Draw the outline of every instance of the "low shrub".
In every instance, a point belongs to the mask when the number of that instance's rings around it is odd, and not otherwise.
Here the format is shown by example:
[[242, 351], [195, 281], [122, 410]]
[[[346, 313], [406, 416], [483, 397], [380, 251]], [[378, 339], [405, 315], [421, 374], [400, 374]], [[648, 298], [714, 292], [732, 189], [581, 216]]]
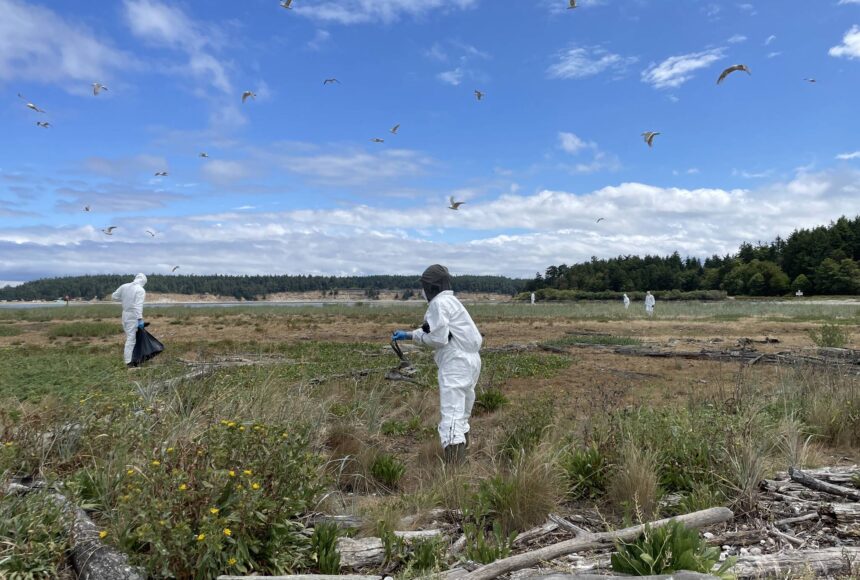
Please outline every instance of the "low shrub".
[[618, 465], [614, 469], [609, 488], [609, 494], [615, 505], [622, 510], [627, 517], [632, 518], [638, 515], [648, 519], [656, 513], [659, 490], [657, 470], [658, 470], [658, 461], [656, 453], [647, 449], [643, 448], [632, 442], [628, 441], [621, 447]]
[[499, 522], [494, 520], [491, 531], [486, 530], [486, 523], [482, 520], [478, 523], [468, 522], [464, 524], [464, 533], [466, 540], [465, 554], [468, 560], [484, 564], [488, 564], [510, 555], [513, 541], [517, 534], [515, 531], [505, 535]]
[[736, 562], [736, 558], [728, 558], [714, 572], [714, 567], [719, 563], [720, 551], [718, 547], [709, 547], [696, 531], [687, 528], [679, 522], [673, 521], [656, 529], [646, 524], [644, 533], [632, 543], [617, 542], [616, 547], [617, 552], [611, 555], [611, 564], [613, 571], [636, 576], [650, 576], [682, 571], [689, 571], [715, 575], [726, 579], [734, 577], [728, 572]]
[[383, 422], [379, 431], [384, 435], [393, 436], [401, 436], [419, 432], [422, 428], [421, 418], [419, 416], [415, 416], [407, 421], [395, 420], [388, 420]]
[[406, 468], [404, 464], [392, 455], [385, 453], [379, 453], [376, 457], [371, 466], [370, 471], [372, 476], [380, 483], [388, 489], [395, 489], [405, 473]]
[[498, 387], [490, 387], [480, 391], [477, 396], [475, 403], [478, 409], [486, 413], [492, 413], [500, 409], [504, 406], [508, 404], [508, 400]]
[[552, 423], [555, 413], [555, 402], [551, 399], [546, 397], [539, 399], [525, 401], [510, 412], [506, 420], [499, 451], [505, 456], [509, 458], [529, 451], [536, 447], [541, 440], [545, 431]]
[[824, 324], [817, 329], [809, 331], [810, 337], [815, 345], [824, 348], [845, 348], [848, 344], [850, 340], [850, 336], [840, 325], [832, 324]]
[[50, 578], [60, 577], [59, 571], [64, 568], [66, 552], [70, 549], [68, 530], [70, 526], [67, 515], [54, 503], [48, 495], [36, 492], [23, 496], [6, 495], [0, 498], [0, 577], [25, 579]]
[[316, 562], [316, 566], [320, 573], [326, 575], [336, 575], [340, 573], [340, 555], [337, 549], [337, 540], [340, 534], [337, 524], [333, 523], [322, 523], [315, 526], [311, 540], [311, 544]]
[[608, 465], [602, 452], [594, 445], [593, 445], [585, 448], [568, 450], [561, 456], [559, 463], [566, 477], [568, 484], [568, 495], [573, 500], [594, 499], [603, 496], [606, 492], [608, 481]]

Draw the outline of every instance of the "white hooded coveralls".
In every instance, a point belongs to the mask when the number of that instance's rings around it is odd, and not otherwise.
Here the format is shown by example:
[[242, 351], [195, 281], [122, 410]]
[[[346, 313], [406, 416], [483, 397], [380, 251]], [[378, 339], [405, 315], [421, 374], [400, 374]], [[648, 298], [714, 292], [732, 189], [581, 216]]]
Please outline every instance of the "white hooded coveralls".
[[645, 300], [645, 307], [646, 311], [649, 315], [653, 314], [654, 308], [656, 301], [655, 297], [651, 294], [647, 294]]
[[413, 342], [435, 348], [434, 359], [438, 368], [441, 419], [438, 429], [443, 447], [465, 443], [465, 435], [470, 429], [469, 420], [475, 400], [475, 387], [479, 379], [481, 368], [480, 350], [482, 343], [482, 337], [466, 309], [451, 290], [440, 292], [430, 303], [425, 318], [430, 330], [427, 334], [420, 328], [412, 331]]
[[124, 360], [126, 364], [131, 363], [135, 345], [138, 320], [143, 319], [143, 309], [146, 293], [144, 289], [147, 279], [144, 274], [140, 273], [135, 276], [133, 282], [121, 285], [112, 295], [112, 300], [122, 302], [122, 322], [126, 335], [126, 339], [124, 351]]
[[625, 294], [623, 296], [623, 302], [625, 309], [628, 309], [630, 305], [630, 301], [629, 297]]

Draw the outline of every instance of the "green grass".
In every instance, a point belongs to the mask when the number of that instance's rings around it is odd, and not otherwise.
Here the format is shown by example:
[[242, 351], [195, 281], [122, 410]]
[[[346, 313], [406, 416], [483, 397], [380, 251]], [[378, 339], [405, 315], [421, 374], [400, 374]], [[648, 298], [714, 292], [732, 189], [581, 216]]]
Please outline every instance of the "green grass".
[[54, 338], [100, 338], [122, 334], [122, 328], [119, 323], [97, 322], [77, 322], [73, 323], [62, 324], [51, 327], [48, 331], [48, 336]]
[[621, 336], [603, 335], [570, 335], [546, 342], [545, 345], [560, 347], [582, 344], [597, 345], [607, 345], [618, 346], [637, 345], [641, 345], [641, 340], [637, 338]]
[[23, 331], [16, 326], [6, 325], [0, 325], [0, 337], [13, 337], [21, 335]]

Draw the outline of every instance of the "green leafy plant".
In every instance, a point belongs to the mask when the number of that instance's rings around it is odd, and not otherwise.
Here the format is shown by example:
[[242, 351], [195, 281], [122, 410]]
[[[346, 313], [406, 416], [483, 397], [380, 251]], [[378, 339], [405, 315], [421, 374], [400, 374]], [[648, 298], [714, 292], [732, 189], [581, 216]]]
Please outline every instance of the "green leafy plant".
[[604, 455], [595, 444], [588, 447], [567, 451], [560, 459], [560, 465], [564, 472], [568, 482], [569, 496], [573, 499], [595, 499], [605, 494], [608, 483], [608, 466]]
[[541, 440], [545, 430], [553, 421], [555, 413], [555, 402], [548, 398], [543, 398], [538, 400], [528, 401], [512, 411], [506, 422], [500, 447], [501, 453], [507, 457], [512, 458], [519, 454], [529, 451], [536, 447]]
[[58, 577], [64, 561], [66, 552], [70, 547], [68, 539], [69, 518], [47, 495], [35, 492], [22, 497], [10, 495], [0, 498], [0, 578], [12, 578], [26, 580]]
[[386, 453], [380, 453], [376, 457], [371, 466], [371, 476], [389, 489], [395, 489], [405, 473], [406, 466], [394, 456]]
[[394, 436], [401, 436], [419, 432], [422, 428], [421, 418], [418, 416], [414, 416], [407, 421], [395, 420], [390, 420], [383, 422], [380, 431], [383, 435]]
[[67, 338], [98, 338], [117, 335], [121, 333], [122, 329], [120, 325], [116, 323], [100, 322], [78, 322], [76, 323], [62, 324], [52, 327], [48, 332], [48, 336], [52, 338], [66, 337]]
[[338, 526], [334, 523], [322, 523], [315, 526], [311, 540], [311, 544], [318, 568], [321, 574], [330, 575], [335, 575], [339, 574], [340, 566], [340, 555], [337, 549], [337, 540], [340, 534]]
[[637, 576], [648, 576], [683, 571], [688, 571], [711, 574], [727, 579], [733, 577], [729, 572], [736, 562], [736, 558], [728, 558], [714, 572], [714, 568], [719, 562], [720, 552], [718, 548], [709, 546], [699, 535], [697, 531], [689, 529], [679, 522], [673, 521], [668, 524], [657, 528], [646, 525], [643, 534], [632, 543], [616, 542], [616, 552], [611, 557], [611, 564], [613, 571]]
[[445, 547], [439, 538], [425, 538], [416, 540], [412, 545], [410, 556], [407, 563], [407, 567], [410, 571], [423, 572], [440, 569], [445, 557]]
[[824, 324], [816, 330], [810, 330], [809, 334], [814, 344], [820, 347], [839, 348], [845, 348], [850, 339], [849, 335], [841, 326], [834, 324]]
[[475, 403], [480, 410], [487, 413], [492, 413], [498, 410], [508, 404], [508, 400], [498, 387], [490, 387], [480, 391], [477, 396]]
[[488, 532], [483, 519], [478, 524], [470, 522], [464, 524], [464, 532], [466, 539], [465, 555], [469, 560], [483, 564], [487, 564], [510, 555], [513, 541], [516, 536], [516, 532], [505, 535], [499, 521], [493, 521], [492, 530]]

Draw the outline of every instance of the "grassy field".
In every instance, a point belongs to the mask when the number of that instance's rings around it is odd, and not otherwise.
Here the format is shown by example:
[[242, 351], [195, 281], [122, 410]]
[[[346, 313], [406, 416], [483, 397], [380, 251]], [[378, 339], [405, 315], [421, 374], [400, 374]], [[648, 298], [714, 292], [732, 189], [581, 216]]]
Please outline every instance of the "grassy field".
[[[812, 349], [821, 341], [858, 348], [860, 305], [740, 302], [658, 304], [657, 317], [649, 319], [635, 306], [627, 313], [617, 304], [478, 304], [468, 307], [486, 338], [468, 463], [457, 471], [442, 467], [436, 432], [438, 397], [432, 353], [416, 350], [406, 352], [418, 369], [414, 382], [392, 382], [383, 377], [397, 362], [387, 342], [392, 330], [420, 325], [422, 304], [314, 307], [148, 308], [145, 315], [168, 351], [140, 370], [126, 371], [121, 360], [123, 337], [117, 308], [108, 305], [0, 311], [0, 477], [32, 475], [63, 483], [66, 492], [89, 509], [108, 543], [127, 553], [155, 577], [208, 578], [221, 573], [321, 572], [327, 569], [323, 535], [306, 538], [296, 516], [316, 512], [361, 515], [368, 523], [352, 533], [379, 535], [404, 526], [402, 518], [440, 507], [462, 510], [468, 558], [488, 560], [508, 552], [510, 535], [543, 522], [548, 513], [599, 509], [602, 516], [615, 523], [659, 511], [658, 500], [665, 493], [681, 493], [683, 511], [724, 504], [741, 513], [754, 509], [755, 478], [790, 464], [832, 463], [845, 456], [857, 460], [860, 441], [860, 392], [857, 378], [813, 368], [735, 365], [694, 360], [637, 358], [613, 353], [613, 345], [636, 345], [682, 350], [729, 348], [741, 338], [778, 338], [779, 344], [755, 344], [763, 351]], [[65, 523], [42, 502], [2, 496], [0, 531], [0, 577], [37, 565], [55, 570], [63, 565]], [[393, 568], [406, 577], [445, 566], [436, 545], [402, 553]], [[175, 381], [203, 362], [214, 369], [202, 378]], [[547, 352], [528, 345], [552, 345], [564, 352]]]

